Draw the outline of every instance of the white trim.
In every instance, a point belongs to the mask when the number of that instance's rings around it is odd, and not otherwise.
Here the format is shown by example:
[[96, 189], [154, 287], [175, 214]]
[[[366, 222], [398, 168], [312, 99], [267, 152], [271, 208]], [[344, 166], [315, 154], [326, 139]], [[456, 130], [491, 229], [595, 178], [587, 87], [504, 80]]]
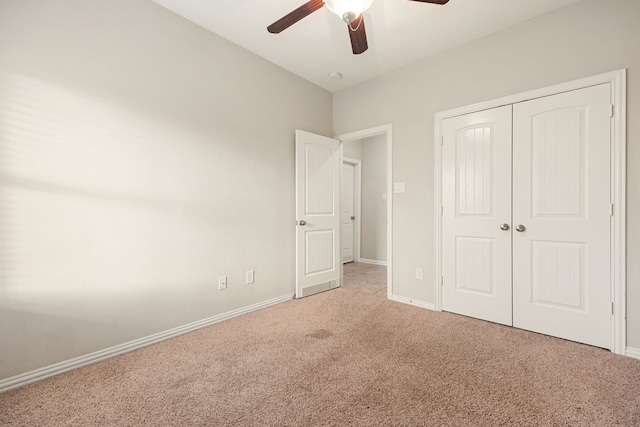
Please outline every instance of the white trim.
[[365, 258], [359, 258], [359, 259], [357, 262], [368, 264], [384, 266], [387, 266], [387, 261], [369, 259]]
[[640, 350], [639, 348], [635, 348], [627, 347], [626, 350], [625, 355], [632, 358], [639, 359], [640, 359]]
[[418, 300], [402, 296], [397, 295], [393, 295], [388, 299], [398, 302], [418, 307], [431, 310], [436, 310], [435, 305], [432, 303]]
[[0, 381], [0, 393], [13, 389], [63, 373], [130, 352], [134, 350], [154, 344], [207, 326], [274, 305], [294, 299], [294, 294], [288, 294], [283, 296], [268, 300], [198, 321], [118, 345], [44, 367], [8, 378]]
[[436, 113], [435, 118], [434, 151], [434, 213], [435, 259], [436, 265], [434, 278], [435, 290], [435, 310], [442, 310], [441, 279], [442, 274], [441, 241], [441, 208], [442, 204], [441, 181], [441, 155], [442, 121], [447, 118], [520, 102], [605, 83], [611, 83], [611, 102], [614, 106], [614, 116], [612, 120], [612, 201], [614, 209], [612, 232], [612, 298], [614, 309], [612, 328], [612, 341], [610, 350], [617, 354], [624, 354], [626, 343], [626, 234], [625, 227], [626, 223], [626, 69], [619, 70], [535, 90]]
[[612, 242], [612, 297], [614, 308], [612, 331], [612, 351], [617, 354], [624, 354], [626, 346], [626, 235], [626, 70], [624, 69], [610, 74], [611, 90], [611, 101], [614, 106], [614, 115], [612, 122], [612, 200], [614, 207]]
[[387, 298], [392, 300], [393, 292], [393, 190], [393, 158], [392, 135], [392, 123], [340, 135], [334, 137], [342, 142], [366, 138], [379, 135], [386, 134], [387, 144]]
[[[362, 168], [361, 162], [362, 161], [342, 156], [343, 164], [346, 163], [354, 166], [354, 215], [356, 218], [354, 222], [354, 238], [353, 257], [353, 261], [359, 262], [360, 258], [361, 236], [361, 204]], [[341, 155], [343, 147], [341, 143]]]

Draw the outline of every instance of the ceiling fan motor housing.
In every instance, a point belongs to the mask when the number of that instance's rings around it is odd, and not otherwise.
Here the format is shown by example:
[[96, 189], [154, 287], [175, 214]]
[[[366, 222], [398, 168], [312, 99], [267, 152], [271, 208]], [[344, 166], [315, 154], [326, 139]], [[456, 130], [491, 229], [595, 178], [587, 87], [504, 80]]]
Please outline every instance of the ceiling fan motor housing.
[[350, 24], [355, 21], [356, 17], [356, 13], [352, 11], [346, 11], [342, 16], [342, 20], [348, 24]]

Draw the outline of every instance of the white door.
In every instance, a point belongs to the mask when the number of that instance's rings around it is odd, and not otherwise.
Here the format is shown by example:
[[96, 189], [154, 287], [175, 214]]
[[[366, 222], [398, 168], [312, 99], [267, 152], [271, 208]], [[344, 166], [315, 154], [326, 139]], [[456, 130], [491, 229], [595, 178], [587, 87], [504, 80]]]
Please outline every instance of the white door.
[[339, 286], [340, 270], [340, 216], [339, 205], [340, 183], [340, 165], [339, 142], [333, 139], [297, 130], [295, 134], [296, 164], [295, 168], [296, 182], [296, 297], [299, 298]]
[[512, 324], [511, 260], [511, 105], [443, 120], [442, 178], [443, 209], [442, 220], [442, 306], [445, 310], [508, 325]]
[[513, 176], [513, 258], [513, 298], [514, 326], [525, 329], [605, 348], [611, 347], [610, 244], [610, 128], [611, 117], [610, 84], [597, 86], [533, 100], [514, 105]]
[[355, 182], [355, 165], [344, 162], [342, 169], [341, 207], [341, 221], [342, 227], [341, 231], [342, 249], [342, 262], [345, 263], [354, 261], [355, 233]]

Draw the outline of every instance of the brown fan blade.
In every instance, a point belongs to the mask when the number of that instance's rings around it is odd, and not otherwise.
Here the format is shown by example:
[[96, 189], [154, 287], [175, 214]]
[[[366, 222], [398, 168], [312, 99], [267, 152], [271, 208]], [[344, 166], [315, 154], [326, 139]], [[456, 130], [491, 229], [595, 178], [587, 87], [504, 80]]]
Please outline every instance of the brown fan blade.
[[442, 5], [446, 4], [449, 0], [411, 0], [409, 1], [414, 1], [428, 3]]
[[364, 22], [364, 15], [362, 14], [351, 23], [347, 25], [351, 42], [353, 54], [360, 54], [366, 51], [368, 47]]
[[321, 0], [311, 0], [291, 12], [267, 27], [267, 30], [271, 33], [279, 33], [307, 16], [323, 7], [325, 1]]

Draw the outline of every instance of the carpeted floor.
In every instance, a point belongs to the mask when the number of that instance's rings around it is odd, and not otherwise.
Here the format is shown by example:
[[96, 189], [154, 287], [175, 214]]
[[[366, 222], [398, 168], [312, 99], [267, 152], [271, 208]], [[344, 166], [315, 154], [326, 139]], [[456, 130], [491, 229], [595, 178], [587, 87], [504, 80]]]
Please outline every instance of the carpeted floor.
[[55, 426], [59, 425], [166, 426], [202, 425], [215, 426], [421, 426], [425, 425], [490, 426], [501, 425], [640, 426], [640, 360], [614, 355], [604, 350], [447, 313], [439, 313], [386, 300], [383, 282], [376, 287], [363, 277], [384, 277], [384, 268], [350, 265], [345, 276], [350, 283], [339, 289], [282, 304], [220, 323], [149, 347], [0, 395], [0, 425]]

